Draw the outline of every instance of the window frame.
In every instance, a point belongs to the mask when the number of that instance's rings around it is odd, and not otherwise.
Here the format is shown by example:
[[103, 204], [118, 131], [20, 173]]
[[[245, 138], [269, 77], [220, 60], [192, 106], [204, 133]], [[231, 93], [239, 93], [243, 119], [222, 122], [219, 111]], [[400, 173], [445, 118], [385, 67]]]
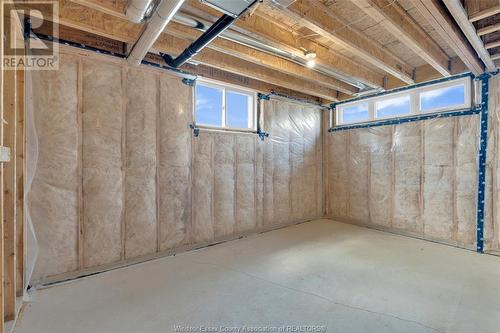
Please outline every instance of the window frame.
[[[235, 85], [213, 80], [202, 78], [204, 79], [197, 79], [195, 83], [193, 97], [193, 121], [196, 127], [207, 129], [222, 130], [245, 132], [255, 132], [257, 127], [257, 91]], [[222, 103], [221, 107], [222, 117], [222, 123], [220, 126], [207, 124], [198, 123], [196, 119], [196, 111], [197, 85], [199, 84], [208, 87], [222, 90]], [[251, 127], [245, 128], [227, 126], [227, 91], [245, 95], [251, 97], [248, 119], [251, 123]]]
[[[472, 104], [471, 92], [472, 88], [472, 82], [469, 77], [459, 79], [427, 86], [420, 88], [418, 99], [418, 109], [419, 113], [427, 114], [430, 113], [443, 112], [468, 108], [470, 108]], [[460, 85], [462, 82], [464, 86], [464, 103], [460, 105], [450, 106], [431, 109], [426, 111], [422, 110], [421, 101], [421, 94], [430, 91]]]
[[[411, 94], [407, 92], [398, 92], [400, 93], [389, 94], [384, 96], [380, 96], [380, 98], [377, 98], [373, 100], [373, 119], [374, 121], [378, 120], [382, 120], [395, 118], [406, 117], [412, 115], [412, 94]], [[377, 103], [377, 102], [381, 102], [393, 99], [400, 97], [404, 97], [402, 96], [408, 96], [409, 108], [409, 112], [405, 114], [398, 116], [378, 116]]]
[[[473, 105], [472, 96], [473, 89], [472, 88], [473, 83], [471, 77], [468, 76], [443, 82], [403, 90], [372, 97], [363, 98], [350, 102], [340, 103], [335, 108], [335, 126], [362, 124], [377, 121], [402, 118], [418, 115], [437, 113], [466, 109], [470, 109]], [[426, 111], [421, 110], [421, 94], [425, 92], [431, 91], [448, 87], [456, 86], [459, 85], [464, 85], [464, 103], [460, 105], [442, 107]], [[406, 95], [409, 96], [410, 112], [403, 115], [395, 116], [377, 117], [376, 102], [383, 101]], [[343, 108], [365, 103], [368, 103], [368, 119], [362, 121], [347, 123], [343, 121]]]

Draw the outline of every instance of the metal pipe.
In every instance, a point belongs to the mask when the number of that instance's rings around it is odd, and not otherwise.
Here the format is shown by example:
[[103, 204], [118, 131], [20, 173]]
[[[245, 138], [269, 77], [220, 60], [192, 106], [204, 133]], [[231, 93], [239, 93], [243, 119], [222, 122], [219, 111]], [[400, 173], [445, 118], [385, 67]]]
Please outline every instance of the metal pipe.
[[[256, 39], [255, 37], [248, 36], [240, 32], [229, 29], [221, 33], [219, 37], [262, 51], [266, 52], [273, 55], [276, 55], [300, 65], [305, 65], [306, 62], [303, 56], [298, 55], [299, 52], [294, 53], [280, 48], [281, 46], [270, 41]], [[315, 70], [323, 74], [335, 77], [360, 89], [360, 92], [372, 92], [374, 91], [373, 87], [368, 86], [350, 77], [339, 72], [321, 65], [317, 65]], [[209, 22], [187, 13], [183, 12], [178, 12], [172, 20], [183, 25], [191, 27], [201, 31], [206, 31], [210, 23]]]
[[162, 0], [152, 15], [144, 31], [133, 47], [127, 59], [130, 64], [139, 65], [160, 35], [184, 2], [184, 0]]
[[197, 54], [212, 41], [225, 31], [229, 26], [246, 12], [250, 8], [258, 2], [255, 0], [247, 7], [237, 16], [233, 16], [225, 14], [222, 16], [203, 33], [197, 40], [192, 43], [178, 56], [174, 58], [166, 54], [162, 54], [163, 58], [168, 65], [174, 68], [177, 68], [181, 66]]

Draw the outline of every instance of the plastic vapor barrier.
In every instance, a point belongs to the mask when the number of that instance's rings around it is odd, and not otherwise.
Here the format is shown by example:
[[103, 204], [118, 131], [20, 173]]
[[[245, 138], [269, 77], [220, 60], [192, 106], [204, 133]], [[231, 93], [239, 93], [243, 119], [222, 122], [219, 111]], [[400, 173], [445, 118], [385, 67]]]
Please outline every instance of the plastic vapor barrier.
[[478, 161], [480, 114], [428, 120], [401, 124], [334, 132], [327, 135], [327, 215], [337, 220], [373, 226], [378, 228], [473, 249], [475, 244], [476, 209], [477, 203]]
[[[209, 244], [322, 216], [322, 111], [315, 107], [274, 99], [262, 102], [263, 129], [271, 135], [264, 142], [254, 133], [202, 130], [196, 138], [189, 127], [193, 120], [193, 87], [183, 84], [180, 78], [160, 70], [148, 67], [129, 67], [124, 60], [78, 51], [62, 46], [60, 70], [32, 72], [32, 110], [27, 117], [32, 117], [32, 127], [28, 128], [29, 148], [28, 180], [33, 176], [33, 183], [28, 192], [28, 204], [39, 249], [31, 284], [56, 281]], [[28, 251], [37, 248], [30, 241]], [[29, 260], [33, 261], [36, 256], [30, 252]]]
[[496, 75], [489, 79], [489, 115], [488, 138], [486, 173], [485, 206], [484, 243], [485, 251], [500, 254], [500, 209], [499, 196], [500, 180], [499, 176], [500, 170], [500, 133], [499, 129], [500, 121], [500, 76]]

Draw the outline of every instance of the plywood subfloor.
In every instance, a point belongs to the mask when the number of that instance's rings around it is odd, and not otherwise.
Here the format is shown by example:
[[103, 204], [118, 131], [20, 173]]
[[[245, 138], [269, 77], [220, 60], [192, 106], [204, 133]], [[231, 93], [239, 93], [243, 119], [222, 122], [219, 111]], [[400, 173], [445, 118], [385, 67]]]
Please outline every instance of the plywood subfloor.
[[500, 325], [500, 258], [433, 243], [326, 220], [318, 220], [270, 232], [110, 272], [35, 292], [32, 303], [27, 305], [15, 332], [21, 333], [140, 332], [175, 332], [175, 326], [220, 327], [303, 325], [324, 325], [328, 332], [497, 332]]

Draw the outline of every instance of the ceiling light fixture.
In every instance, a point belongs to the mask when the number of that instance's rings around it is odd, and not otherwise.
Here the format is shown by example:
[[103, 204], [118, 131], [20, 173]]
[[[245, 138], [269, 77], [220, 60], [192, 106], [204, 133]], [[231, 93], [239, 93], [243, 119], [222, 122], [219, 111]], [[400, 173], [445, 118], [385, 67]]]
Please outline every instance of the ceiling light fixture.
[[312, 51], [307, 51], [305, 52], [306, 66], [310, 68], [311, 68], [315, 67], [316, 63], [315, 61], [316, 55], [316, 53]]

